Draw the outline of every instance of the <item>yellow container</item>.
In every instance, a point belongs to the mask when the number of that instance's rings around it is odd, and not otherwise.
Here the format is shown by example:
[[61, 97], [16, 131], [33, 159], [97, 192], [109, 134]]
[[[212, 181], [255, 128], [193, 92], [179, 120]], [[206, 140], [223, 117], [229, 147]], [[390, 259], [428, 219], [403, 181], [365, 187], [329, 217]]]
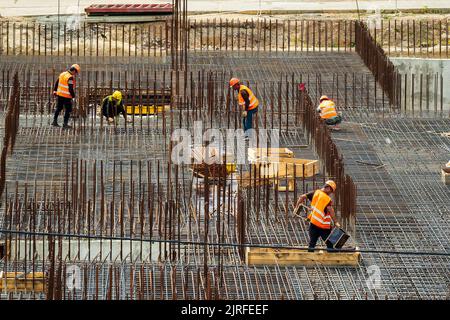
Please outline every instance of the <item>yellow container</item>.
[[142, 114], [143, 115], [152, 115], [157, 113], [161, 113], [164, 111], [170, 111], [170, 106], [168, 105], [160, 105], [155, 107], [154, 105], [146, 106], [147, 105], [139, 106], [141, 105], [136, 106], [128, 105], [127, 104], [126, 109], [127, 114], [133, 114], [133, 113], [138, 115]]
[[236, 164], [232, 163], [227, 163], [226, 165], [226, 169], [228, 174], [232, 173], [236, 171]]

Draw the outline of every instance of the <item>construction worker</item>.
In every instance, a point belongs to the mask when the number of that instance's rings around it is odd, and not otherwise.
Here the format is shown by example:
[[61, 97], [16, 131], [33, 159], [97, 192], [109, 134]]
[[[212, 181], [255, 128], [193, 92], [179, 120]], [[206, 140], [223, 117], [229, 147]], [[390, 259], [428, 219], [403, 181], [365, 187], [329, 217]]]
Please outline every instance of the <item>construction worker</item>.
[[[336, 227], [340, 227], [339, 223], [336, 221], [335, 214], [332, 204], [331, 194], [335, 193], [336, 187], [336, 183], [329, 179], [322, 188], [305, 194], [301, 195], [297, 202], [296, 207], [298, 207], [307, 199], [312, 202], [310, 206], [311, 210], [308, 215], [308, 220], [310, 221], [309, 232], [310, 239], [308, 249], [310, 252], [314, 251], [318, 238], [321, 238], [325, 241], [331, 233], [331, 224], [332, 220]], [[328, 249], [332, 248], [332, 244], [326, 243]]]
[[124, 118], [127, 123], [127, 115], [125, 111], [123, 103], [122, 94], [120, 91], [114, 91], [112, 95], [107, 96], [102, 100], [101, 111], [102, 109], [102, 114], [107, 120], [109, 124], [112, 124], [115, 119], [117, 124], [118, 122], [119, 114], [122, 114]]
[[326, 124], [334, 126], [334, 129], [339, 130], [339, 126], [338, 125], [342, 122], [342, 118], [340, 114], [337, 113], [335, 103], [331, 100], [325, 95], [320, 96], [320, 104], [317, 109], [317, 112], [319, 112], [322, 119], [324, 119]]
[[237, 91], [238, 91], [238, 102], [242, 109], [242, 113], [244, 130], [246, 138], [248, 138], [248, 134], [247, 131], [252, 128], [253, 116], [257, 113], [258, 109], [259, 102], [253, 93], [247, 86], [240, 84], [240, 80], [237, 78], [232, 78], [229, 83], [230, 87]]
[[59, 115], [63, 108], [65, 108], [64, 121], [63, 128], [71, 128], [68, 124], [71, 111], [72, 113], [72, 101], [75, 97], [75, 76], [80, 73], [80, 67], [78, 64], [74, 64], [66, 71], [61, 73], [55, 83], [54, 88], [53, 94], [57, 97], [57, 104], [52, 125], [56, 127], [59, 127], [57, 120]]

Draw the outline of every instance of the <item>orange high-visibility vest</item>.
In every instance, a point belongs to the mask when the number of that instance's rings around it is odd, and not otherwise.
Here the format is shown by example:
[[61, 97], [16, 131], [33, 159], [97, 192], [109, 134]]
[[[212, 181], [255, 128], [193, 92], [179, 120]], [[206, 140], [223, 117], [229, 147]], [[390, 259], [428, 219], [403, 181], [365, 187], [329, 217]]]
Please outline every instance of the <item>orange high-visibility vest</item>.
[[[69, 91], [69, 79], [74, 76], [69, 72], [67, 71], [60, 73], [58, 84], [57, 93], [55, 93], [59, 96], [67, 98], [72, 98], [72, 97]], [[73, 77], [73, 87], [75, 90], [75, 80]]]
[[245, 102], [241, 94], [241, 91], [245, 90], [248, 92], [249, 96], [250, 103], [248, 109], [249, 110], [251, 110], [257, 108], [259, 104], [259, 102], [258, 100], [253, 93], [248, 87], [244, 85], [240, 85], [238, 96], [238, 102], [240, 106], [245, 106]]
[[322, 119], [329, 119], [329, 118], [337, 116], [337, 114], [334, 101], [329, 100], [325, 100], [319, 105], [320, 111], [320, 115]]
[[329, 203], [330, 203], [331, 199], [325, 192], [321, 190], [317, 190], [314, 194], [312, 199], [311, 204], [312, 211], [309, 213], [308, 218], [312, 224], [320, 228], [325, 229], [331, 229], [331, 217], [329, 214], [325, 214], [325, 209]]

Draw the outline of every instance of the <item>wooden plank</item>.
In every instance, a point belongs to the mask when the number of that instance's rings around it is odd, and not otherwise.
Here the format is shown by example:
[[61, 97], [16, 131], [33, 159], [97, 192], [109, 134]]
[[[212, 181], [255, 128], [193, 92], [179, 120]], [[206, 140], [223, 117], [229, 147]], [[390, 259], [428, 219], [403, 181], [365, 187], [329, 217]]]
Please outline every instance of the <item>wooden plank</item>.
[[238, 183], [239, 187], [245, 188], [259, 186], [265, 185], [269, 185], [273, 183], [273, 180], [258, 177], [250, 176], [250, 172], [243, 172], [242, 175], [242, 179], [240, 175], [236, 175], [236, 180]]
[[22, 291], [45, 292], [46, 274], [42, 272], [27, 273], [26, 275], [22, 272], [5, 272], [1, 271], [0, 274], [0, 290], [13, 291]]
[[279, 265], [302, 266], [313, 266], [317, 265], [332, 266], [358, 266], [362, 255], [358, 252], [329, 252], [322, 250], [313, 252], [309, 252], [305, 250], [280, 248], [275, 249], [271, 248], [248, 248], [246, 254], [246, 260], [247, 264], [252, 266], [263, 265]]
[[[253, 164], [255, 169], [260, 168], [260, 175], [263, 177], [270, 178], [277, 177], [281, 178], [292, 177], [303, 177], [303, 174], [306, 177], [311, 177], [316, 174], [318, 174], [320, 169], [318, 160], [303, 159], [297, 158], [285, 158], [283, 157], [277, 158], [270, 157], [263, 161], [257, 161]], [[306, 171], [303, 173], [303, 167]]]
[[294, 154], [293, 151], [287, 148], [248, 148], [248, 158], [250, 162], [253, 162], [259, 160], [257, 159], [262, 159], [270, 157], [274, 157], [293, 158]]
[[[288, 178], [290, 179], [287, 179], [287, 186], [286, 184], [286, 180], [284, 179], [280, 179], [275, 181], [275, 187], [281, 192], [287, 192], [285, 191], [293, 192], [295, 188], [295, 181], [296, 180]], [[284, 183], [284, 185], [281, 184]]]

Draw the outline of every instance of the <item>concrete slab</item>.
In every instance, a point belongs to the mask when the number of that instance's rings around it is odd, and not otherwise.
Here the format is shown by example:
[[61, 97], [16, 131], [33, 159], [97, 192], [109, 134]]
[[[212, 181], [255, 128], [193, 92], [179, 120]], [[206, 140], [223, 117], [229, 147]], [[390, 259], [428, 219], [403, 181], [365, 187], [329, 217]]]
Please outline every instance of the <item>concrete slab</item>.
[[[402, 75], [408, 74], [409, 79], [412, 79], [411, 75], [414, 74], [415, 78], [414, 84], [415, 88], [415, 104], [417, 104], [420, 98], [420, 74], [424, 75], [425, 78], [428, 73], [430, 81], [434, 85], [434, 76], [437, 74], [442, 76], [442, 81], [444, 85], [443, 92], [443, 110], [450, 110], [450, 91], [446, 84], [450, 83], [450, 59], [410, 58], [395, 58], [391, 57], [390, 59], [398, 69]], [[441, 98], [440, 86], [437, 86], [437, 93], [433, 85], [430, 85], [430, 90], [429, 95], [431, 100], [436, 98], [439, 103]], [[423, 94], [422, 99], [425, 106], [427, 97]], [[411, 104], [410, 99], [407, 102], [407, 106]], [[423, 83], [427, 79], [423, 78]], [[407, 98], [410, 98], [409, 94]]]

